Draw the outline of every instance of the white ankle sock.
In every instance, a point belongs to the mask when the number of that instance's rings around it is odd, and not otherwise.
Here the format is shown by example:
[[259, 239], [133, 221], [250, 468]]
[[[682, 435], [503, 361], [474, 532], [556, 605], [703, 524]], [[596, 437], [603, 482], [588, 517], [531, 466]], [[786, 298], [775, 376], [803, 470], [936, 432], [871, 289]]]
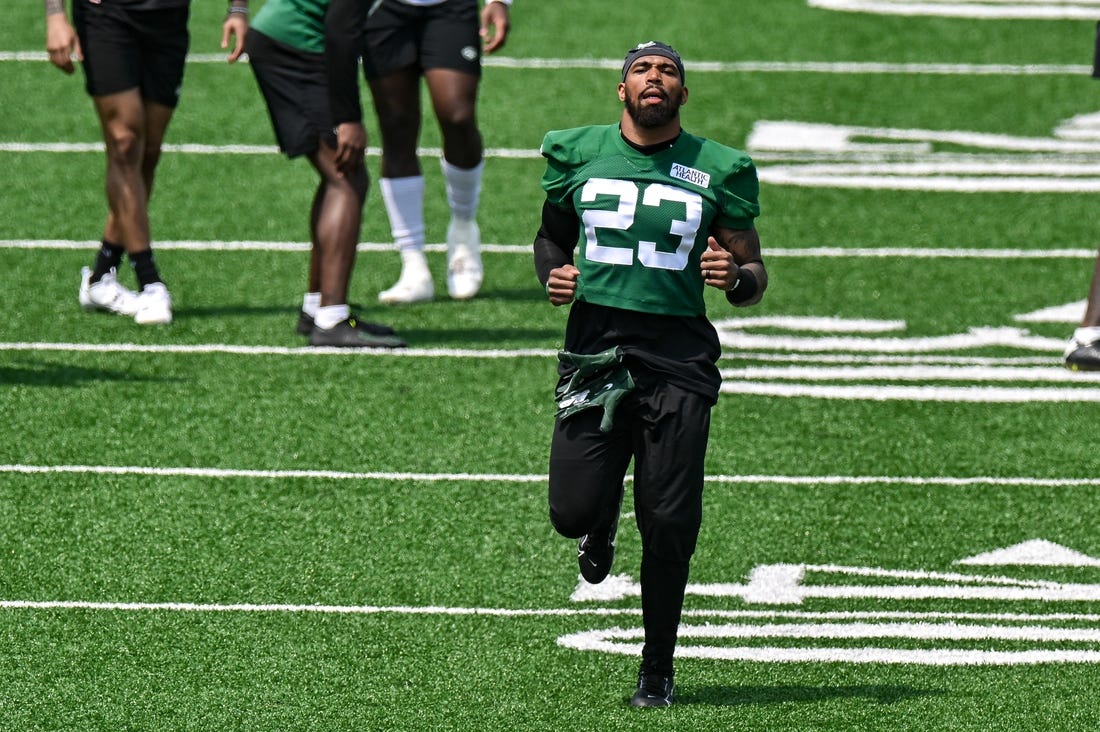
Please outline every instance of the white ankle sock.
[[302, 311], [311, 317], [315, 317], [321, 301], [321, 292], [308, 292], [303, 296]]
[[350, 317], [350, 306], [347, 304], [324, 306], [318, 308], [314, 319], [315, 325], [319, 328], [327, 330]]
[[1082, 344], [1089, 344], [1100, 340], [1100, 326], [1095, 326], [1091, 327], [1079, 327], [1074, 332], [1074, 339]]

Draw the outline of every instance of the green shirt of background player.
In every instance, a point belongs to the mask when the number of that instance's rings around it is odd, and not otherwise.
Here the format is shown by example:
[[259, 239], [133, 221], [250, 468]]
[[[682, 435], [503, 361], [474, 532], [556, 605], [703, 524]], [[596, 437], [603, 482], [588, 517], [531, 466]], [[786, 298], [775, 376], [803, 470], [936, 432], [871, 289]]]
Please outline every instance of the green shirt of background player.
[[673, 657], [689, 567], [701, 524], [704, 463], [712, 408], [722, 381], [716, 363], [721, 351], [716, 331], [706, 316], [704, 286], [716, 288], [736, 307], [759, 303], [768, 283], [754, 220], [759, 213], [757, 173], [746, 154], [681, 130], [679, 108], [689, 100], [681, 57], [664, 43], [647, 42], [628, 52], [617, 93], [625, 108], [618, 124], [549, 132], [541, 147], [548, 164], [542, 182], [547, 197], [534, 247], [536, 271], [552, 305], [571, 305], [559, 370], [558, 407], [549, 458], [549, 505], [551, 522], [561, 535], [580, 539], [578, 557], [581, 575], [590, 583], [602, 582], [611, 569], [626, 468], [634, 461], [633, 500], [642, 542], [641, 583], [645, 640], [637, 688], [631, 702], [634, 706], [666, 706], [673, 699]]

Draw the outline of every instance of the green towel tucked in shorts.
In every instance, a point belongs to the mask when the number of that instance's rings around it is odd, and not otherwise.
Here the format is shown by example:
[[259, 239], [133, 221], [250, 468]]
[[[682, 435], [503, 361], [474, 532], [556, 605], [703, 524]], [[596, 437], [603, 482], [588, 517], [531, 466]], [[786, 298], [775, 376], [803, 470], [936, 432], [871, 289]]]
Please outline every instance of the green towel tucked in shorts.
[[564, 420], [579, 412], [599, 406], [603, 411], [600, 427], [601, 432], [607, 433], [612, 428], [615, 410], [621, 400], [635, 385], [631, 374], [622, 362], [623, 354], [621, 348], [616, 347], [597, 354], [587, 355], [562, 351], [558, 353], [559, 362], [576, 368], [568, 381], [558, 386], [555, 393], [558, 409], [556, 415], [559, 420]]

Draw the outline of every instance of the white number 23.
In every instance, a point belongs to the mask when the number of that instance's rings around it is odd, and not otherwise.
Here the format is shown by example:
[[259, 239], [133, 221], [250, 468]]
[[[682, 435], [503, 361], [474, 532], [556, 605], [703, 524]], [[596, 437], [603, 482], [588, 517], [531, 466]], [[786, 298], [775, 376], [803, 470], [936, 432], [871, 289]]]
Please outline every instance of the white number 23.
[[[587, 241], [586, 259], [606, 264], [632, 265], [634, 252], [628, 248], [599, 245], [596, 229], [628, 230], [634, 222], [638, 204], [638, 185], [631, 181], [618, 179], [592, 178], [585, 183], [581, 195], [582, 202], [593, 202], [598, 195], [616, 196], [619, 202], [615, 210], [585, 210], [582, 216]], [[644, 187], [641, 205], [655, 208], [665, 201], [682, 203], [685, 207], [685, 220], [671, 220], [669, 235], [680, 240], [674, 252], [659, 252], [655, 241], [638, 241], [638, 261], [646, 267], [677, 271], [685, 268], [701, 222], [702, 212], [702, 200], [698, 194], [673, 186], [662, 184], [651, 184]]]

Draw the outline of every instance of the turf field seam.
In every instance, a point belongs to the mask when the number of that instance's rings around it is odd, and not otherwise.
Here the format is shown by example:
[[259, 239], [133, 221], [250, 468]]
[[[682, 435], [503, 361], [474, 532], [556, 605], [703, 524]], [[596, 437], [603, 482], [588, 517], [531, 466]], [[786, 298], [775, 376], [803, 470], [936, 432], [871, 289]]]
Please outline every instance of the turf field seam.
[[[359, 356], [379, 355], [396, 357], [494, 359], [521, 358], [556, 358], [557, 349], [475, 349], [409, 348], [401, 350], [260, 346], [217, 344], [181, 345], [148, 345], [125, 343], [0, 342], [0, 351], [40, 351], [106, 353], [156, 353], [190, 355], [226, 354], [237, 355], [328, 355]], [[918, 355], [811, 353], [794, 353], [786, 351], [757, 353], [742, 350], [734, 353], [724, 352], [720, 357], [725, 361], [749, 361], [780, 362], [795, 369], [794, 364], [855, 364], [858, 368], [874, 364], [888, 364], [967, 367], [984, 366], [1000, 371], [1007, 367], [1030, 367], [1031, 375], [1018, 378], [1021, 382], [1062, 380], [1076, 383], [1094, 381], [1100, 377], [1090, 374], [1066, 372], [1065, 378], [1050, 376], [1053, 371], [1062, 371], [1061, 367], [1052, 367], [1050, 357], [992, 357], [925, 354]], [[1002, 380], [994, 373], [981, 376], [977, 380]], [[826, 367], [819, 367], [819, 376], [798, 378], [834, 378], [824, 375]], [[1047, 350], [1060, 350], [1061, 346], [1052, 344]]]
[[[1097, 254], [1096, 249], [1076, 249], [960, 248], [864, 247], [814, 246], [791, 248], [762, 248], [764, 257], [805, 258], [833, 257], [942, 259], [947, 258], [978, 259], [1086, 259], [1091, 261]], [[228, 251], [303, 252], [311, 250], [310, 242], [195, 240], [157, 240], [157, 250], [211, 251], [215, 252]], [[98, 248], [101, 242], [88, 240], [48, 239], [0, 239], [0, 249], [85, 250]], [[482, 243], [481, 248], [482, 253], [532, 254], [531, 244]], [[395, 244], [387, 242], [360, 242], [356, 248], [361, 252], [394, 252]], [[446, 252], [446, 243], [428, 243], [425, 248], [430, 252]]]
[[[367, 480], [391, 482], [541, 483], [546, 481], [545, 474], [449, 473], [369, 471], [232, 469], [228, 468], [80, 465], [52, 465], [0, 464], [0, 473], [23, 474], [93, 474], [228, 478], [279, 479]], [[873, 485], [968, 487], [973, 486], [1019, 487], [1100, 487], [1100, 478], [1062, 478], [1015, 476], [902, 476], [872, 475], [755, 475], [706, 475], [705, 482], [716, 484], [838, 485], [860, 486]]]
[[[1090, 72], [1092, 67], [1075, 64], [1018, 64], [998, 63], [992, 64], [917, 62], [895, 62], [765, 61], [747, 60], [734, 62], [694, 61], [684, 63], [687, 71], [713, 73], [814, 73], [848, 75], [876, 74], [988, 76], [1082, 75]], [[549, 69], [620, 70], [623, 59], [563, 58], [526, 58], [495, 56], [482, 59], [482, 66], [509, 69]], [[48, 55], [42, 51], [16, 51], [0, 51], [0, 62], [48, 62]], [[226, 55], [217, 53], [197, 53], [187, 55], [187, 62], [193, 64], [226, 64]]]
[[[404, 606], [307, 604], [299, 603], [227, 603], [90, 601], [74, 600], [0, 600], [0, 610], [81, 610], [139, 612], [263, 613], [346, 615], [429, 615], [458, 617], [469, 616], [514, 618], [519, 617], [641, 617], [641, 608], [583, 607], [553, 608], [507, 608], [444, 606]], [[712, 618], [758, 620], [774, 619], [835, 621], [876, 620], [905, 620], [922, 622], [967, 621], [1026, 622], [1041, 621], [1100, 622], [1100, 615], [1084, 613], [1001, 613], [890, 611], [831, 611], [684, 609], [683, 616], [689, 618]], [[696, 635], [706, 631], [696, 626], [691, 626]]]
[[291, 347], [214, 344], [184, 345], [176, 344], [156, 345], [125, 343], [103, 344], [85, 343], [29, 342], [0, 342], [0, 351], [46, 351], [112, 353], [147, 353], [204, 355], [210, 354], [298, 356], [337, 355], [354, 357], [373, 356], [410, 358], [467, 358], [472, 359], [555, 358], [558, 351], [554, 349], [489, 349], [405, 348], [399, 349], [377, 348], [355, 348], [300, 346]]
[[[280, 155], [279, 147], [272, 145], [225, 144], [219, 145], [200, 143], [167, 143], [162, 146], [162, 152], [207, 155]], [[103, 153], [105, 149], [103, 142], [49, 142], [43, 143], [5, 142], [0, 144], [0, 152], [29, 153], [43, 152], [58, 153]], [[530, 148], [486, 148], [483, 152], [484, 156], [490, 158], [525, 159], [540, 159], [541, 155], [538, 149]], [[417, 149], [418, 155], [426, 157], [441, 157], [443, 153], [442, 148], [422, 147]], [[368, 147], [365, 152], [366, 156], [381, 157], [381, 147]]]

